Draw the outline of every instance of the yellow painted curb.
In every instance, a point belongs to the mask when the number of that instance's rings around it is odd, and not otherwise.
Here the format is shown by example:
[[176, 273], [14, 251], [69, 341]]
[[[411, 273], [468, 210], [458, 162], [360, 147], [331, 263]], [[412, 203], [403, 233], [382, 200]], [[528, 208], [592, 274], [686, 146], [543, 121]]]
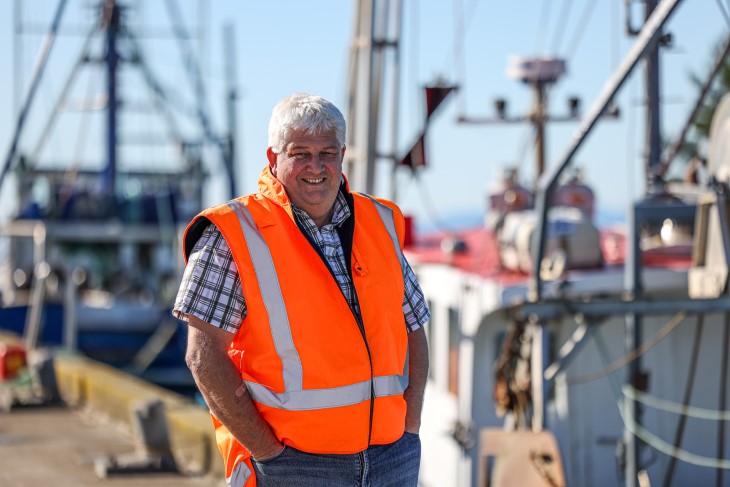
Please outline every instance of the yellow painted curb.
[[212, 422], [208, 411], [186, 398], [112, 367], [81, 356], [57, 352], [53, 358], [58, 388], [62, 399], [69, 405], [81, 407], [110, 421], [131, 436], [133, 430], [131, 409], [139, 403], [158, 400], [164, 403], [171, 448], [177, 464], [182, 472], [191, 475], [212, 475], [224, 479], [223, 462], [216, 446]]

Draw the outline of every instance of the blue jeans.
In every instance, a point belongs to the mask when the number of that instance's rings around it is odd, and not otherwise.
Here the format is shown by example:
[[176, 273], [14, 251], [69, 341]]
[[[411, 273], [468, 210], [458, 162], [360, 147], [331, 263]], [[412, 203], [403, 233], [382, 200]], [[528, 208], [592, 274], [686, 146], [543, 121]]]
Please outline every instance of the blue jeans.
[[313, 486], [321, 487], [325, 486], [340, 487], [354, 486], [371, 487], [417, 487], [421, 452], [420, 439], [418, 435], [406, 432], [398, 441], [387, 445], [375, 445], [362, 452], [355, 454], [310, 454], [288, 446], [276, 457], [261, 462], [253, 460], [258, 487]]

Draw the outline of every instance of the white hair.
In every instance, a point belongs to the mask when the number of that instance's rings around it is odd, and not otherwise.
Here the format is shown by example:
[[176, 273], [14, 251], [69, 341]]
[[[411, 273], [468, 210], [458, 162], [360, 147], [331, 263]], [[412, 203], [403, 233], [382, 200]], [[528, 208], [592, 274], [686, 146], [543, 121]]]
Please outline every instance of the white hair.
[[302, 131], [311, 135], [320, 135], [325, 133], [334, 132], [335, 136], [341, 147], [345, 146], [346, 123], [342, 114], [336, 106], [326, 99], [320, 96], [301, 93], [296, 93], [279, 101], [273, 108], [268, 128], [268, 143], [274, 152], [281, 152], [284, 148], [292, 131]]

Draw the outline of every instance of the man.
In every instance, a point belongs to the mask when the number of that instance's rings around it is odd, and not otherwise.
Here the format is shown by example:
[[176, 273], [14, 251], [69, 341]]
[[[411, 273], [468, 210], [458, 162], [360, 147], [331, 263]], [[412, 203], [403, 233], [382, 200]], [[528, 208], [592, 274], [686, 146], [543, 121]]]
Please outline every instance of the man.
[[420, 288], [401, 251], [404, 231], [403, 215], [393, 203], [350, 192], [341, 170], [345, 149], [345, 119], [333, 104], [319, 96], [296, 94], [282, 100], [274, 107], [269, 125], [268, 166], [261, 172], [258, 192], [201, 212], [189, 225], [183, 240], [187, 265], [173, 313], [190, 323], [186, 361], [213, 417], [218, 445], [224, 459], [229, 486], [417, 485], [420, 456], [420, 415], [428, 367], [427, 344], [422, 326], [430, 317]]

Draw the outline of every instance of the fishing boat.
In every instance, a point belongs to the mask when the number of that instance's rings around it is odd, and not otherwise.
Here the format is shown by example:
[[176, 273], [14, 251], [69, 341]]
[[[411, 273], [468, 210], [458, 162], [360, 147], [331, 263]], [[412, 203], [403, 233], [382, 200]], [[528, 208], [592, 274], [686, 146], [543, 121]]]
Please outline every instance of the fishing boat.
[[[578, 127], [560, 159], [549, 170], [540, 158], [540, 139], [536, 140], [539, 180], [534, 187], [522, 184], [516, 171], [509, 167], [489, 194], [482, 224], [470, 228], [422, 233], [411, 227], [406, 228], [406, 255], [417, 274], [432, 313], [426, 329], [430, 350], [430, 367], [421, 432], [423, 452], [420, 482], [425, 486], [543, 485], [547, 486], [728, 485], [726, 443], [729, 319], [728, 278], [729, 239], [727, 213], [729, 98], [720, 103], [712, 123], [704, 184], [693, 175], [684, 183], [665, 182], [666, 167], [681, 141], [664, 151], [658, 135], [659, 47], [666, 39], [662, 30], [680, 1], [646, 2], [646, 16], [631, 47], [587, 113], [577, 115]], [[643, 65], [647, 82], [647, 191], [641, 199], [632, 204], [624, 226], [600, 228], [595, 220], [596, 196], [580, 170], [570, 167], [576, 153], [599, 120], [615, 112], [613, 101], [631, 72]], [[352, 81], [350, 93], [353, 108], [381, 103], [383, 84], [373, 83], [384, 70], [385, 49], [398, 49], [397, 36], [366, 2], [359, 2], [370, 21], [357, 28]], [[351, 160], [350, 185], [359, 191], [376, 192], [373, 161], [387, 153], [395, 165], [421, 169], [425, 161], [424, 131], [404, 157], [378, 146], [372, 110], [354, 123], [357, 128], [347, 147], [361, 158]], [[537, 91], [531, 121], [539, 138], [545, 117], [543, 95], [566, 69], [558, 58], [524, 58], [511, 67], [514, 77]], [[427, 118], [454, 88], [438, 83], [426, 91]], [[726, 62], [729, 44], [726, 40], [701, 91], [691, 121], [714, 76]]]
[[[159, 18], [161, 34], [147, 36], [137, 21], [143, 6], [109, 0], [91, 6], [60, 0], [48, 21], [17, 117], [17, 121], [0, 176], [5, 192], [14, 191], [17, 207], [0, 229], [4, 255], [1, 287], [0, 328], [22, 335], [26, 347], [62, 346], [136, 374], [155, 383], [183, 391], [193, 390], [193, 381], [184, 363], [185, 327], [169, 315], [182, 272], [179, 245], [182, 228], [202, 207], [209, 171], [222, 163], [233, 193], [234, 140], [230, 134], [219, 134], [207, 109], [205, 87], [193, 45], [195, 38], [177, 2], [166, 2], [166, 18]], [[163, 40], [180, 51], [182, 69], [161, 68], [149, 43]], [[21, 36], [39, 25], [36, 16], [16, 1], [16, 34]], [[52, 107], [37, 105], [45, 88], [45, 99], [56, 97]], [[66, 76], [60, 89], [48, 80], [62, 73]], [[87, 24], [79, 27], [78, 18], [87, 18]], [[78, 30], [83, 30], [83, 42], [78, 42]], [[187, 87], [179, 80], [187, 78]]]

